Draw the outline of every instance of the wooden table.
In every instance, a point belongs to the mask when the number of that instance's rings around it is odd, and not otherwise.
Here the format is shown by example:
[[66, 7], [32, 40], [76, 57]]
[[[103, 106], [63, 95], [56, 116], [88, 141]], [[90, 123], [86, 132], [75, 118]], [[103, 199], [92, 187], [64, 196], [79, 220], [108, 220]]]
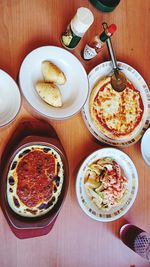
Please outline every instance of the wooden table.
[[[77, 202], [75, 190], [76, 171], [84, 158], [90, 153], [96, 149], [105, 147], [105, 145], [97, 142], [91, 135], [84, 124], [81, 114], [75, 116], [65, 121], [51, 121], [66, 151], [68, 157], [70, 170], [70, 184], [68, 194], [64, 205], [52, 230], [48, 235], [36, 238], [23, 240], [17, 239], [11, 231], [1, 210], [0, 211], [0, 267], [24, 267], [28, 266], [37, 267], [74, 267], [78, 266], [95, 267], [127, 267], [131, 266], [142, 267], [150, 266], [149, 264], [129, 249], [119, 240], [118, 235], [120, 227], [126, 220], [150, 232], [149, 191], [150, 184], [149, 173], [149, 168], [142, 159], [140, 149], [140, 141], [136, 144], [121, 150], [127, 153], [133, 160], [137, 168], [139, 176], [139, 190], [135, 203], [126, 215], [122, 218], [114, 222], [108, 223], [102, 223], [94, 221], [82, 212]], [[147, 83], [150, 83], [149, 67], [150, 55], [150, 45], [149, 16], [150, 4], [150, 0], [122, 0], [117, 8], [112, 13], [102, 13], [97, 10], [86, 0], [65, 0], [61, 1], [55, 0], [0, 0], [0, 32], [1, 36], [0, 47], [0, 68], [4, 70], [16, 80], [22, 60], [29, 52], [38, 47], [46, 45], [54, 45], [61, 46], [60, 38], [61, 33], [65, 30], [68, 23], [75, 13], [78, 7], [83, 6], [90, 8], [94, 15], [95, 21], [73, 53], [80, 59], [88, 73], [95, 66], [104, 61], [109, 59], [106, 47], [103, 50], [95, 59], [85, 63], [81, 58], [80, 53], [86, 42], [90, 40], [91, 36], [101, 32], [101, 22], [117, 23], [118, 29], [113, 38], [113, 43], [118, 59], [131, 65], [141, 73]], [[19, 126], [20, 121], [24, 118], [31, 118], [32, 114], [27, 111], [24, 101], [21, 110], [15, 121], [5, 128], [0, 129], [0, 153], [2, 153], [5, 145], [15, 128]]]

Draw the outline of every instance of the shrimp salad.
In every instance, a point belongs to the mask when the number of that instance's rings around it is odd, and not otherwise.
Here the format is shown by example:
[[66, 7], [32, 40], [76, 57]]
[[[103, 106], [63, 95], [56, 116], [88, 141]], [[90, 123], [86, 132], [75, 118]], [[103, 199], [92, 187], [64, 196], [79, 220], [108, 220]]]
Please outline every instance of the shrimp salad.
[[128, 181], [127, 179], [122, 173], [121, 167], [119, 165], [113, 158], [106, 157], [97, 160], [94, 162], [88, 165], [85, 172], [84, 181], [84, 185], [86, 193], [89, 196], [93, 203], [95, 203], [97, 207], [104, 210], [108, 210], [121, 204], [122, 204], [124, 196], [127, 194], [127, 185]]

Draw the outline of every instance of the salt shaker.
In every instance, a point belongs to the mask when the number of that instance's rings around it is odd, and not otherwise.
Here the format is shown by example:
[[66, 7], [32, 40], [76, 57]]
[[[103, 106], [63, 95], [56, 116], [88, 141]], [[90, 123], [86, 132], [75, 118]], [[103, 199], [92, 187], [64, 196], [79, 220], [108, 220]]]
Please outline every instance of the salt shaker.
[[89, 28], [93, 22], [94, 21], [94, 17], [92, 13], [89, 9], [84, 7], [79, 7], [81, 8], [78, 8], [76, 13], [74, 17], [72, 19], [66, 30], [61, 36], [61, 41], [64, 47], [68, 48], [69, 49], [74, 49], [78, 44], [81, 39], [85, 33]]
[[150, 261], [150, 234], [149, 234], [143, 230], [134, 225], [128, 224], [126, 224], [122, 226], [120, 230], [120, 237], [124, 244], [125, 244], [131, 249], [142, 257]]

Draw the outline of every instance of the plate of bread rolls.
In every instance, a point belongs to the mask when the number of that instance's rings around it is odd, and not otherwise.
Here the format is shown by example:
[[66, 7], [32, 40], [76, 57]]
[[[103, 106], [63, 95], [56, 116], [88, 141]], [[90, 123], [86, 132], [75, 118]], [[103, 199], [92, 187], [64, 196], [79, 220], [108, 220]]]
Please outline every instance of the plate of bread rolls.
[[84, 68], [78, 59], [72, 54], [68, 51], [62, 48], [55, 46], [45, 46], [36, 49], [29, 53], [22, 62], [19, 74], [19, 84], [22, 92], [29, 105], [38, 113], [43, 116], [50, 119], [60, 120], [65, 119], [71, 117], [80, 111], [85, 103], [88, 96], [88, 91], [89, 91], [87, 74]]

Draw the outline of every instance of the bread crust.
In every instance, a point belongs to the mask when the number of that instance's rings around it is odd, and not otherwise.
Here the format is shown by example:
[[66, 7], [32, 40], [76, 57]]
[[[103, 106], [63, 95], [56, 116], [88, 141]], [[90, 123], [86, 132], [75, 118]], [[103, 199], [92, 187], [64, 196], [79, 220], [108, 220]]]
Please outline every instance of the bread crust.
[[65, 84], [66, 80], [66, 77], [62, 71], [53, 63], [49, 61], [43, 61], [42, 64], [42, 71], [44, 78], [45, 81], [48, 82], [55, 83], [59, 85], [61, 85]]
[[62, 105], [61, 93], [59, 89], [56, 84], [43, 82], [44, 81], [38, 81], [35, 86], [36, 90], [39, 95], [45, 102], [54, 107], [61, 107]]

